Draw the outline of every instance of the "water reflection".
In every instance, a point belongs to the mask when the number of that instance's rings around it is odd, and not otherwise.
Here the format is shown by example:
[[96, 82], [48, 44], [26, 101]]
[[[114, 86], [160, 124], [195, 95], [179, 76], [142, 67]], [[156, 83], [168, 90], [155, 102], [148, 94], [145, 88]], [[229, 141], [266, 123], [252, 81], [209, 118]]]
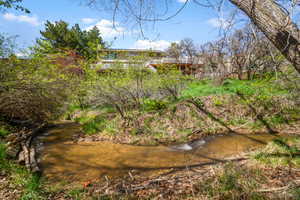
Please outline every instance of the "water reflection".
[[41, 161], [41, 165], [43, 172], [50, 180], [57, 181], [67, 180], [68, 181], [77, 181], [81, 182], [100, 178], [104, 176], [109, 176], [113, 177], [120, 176], [127, 174], [129, 170], [134, 170], [143, 174], [148, 175], [152, 173], [159, 173], [170, 169], [183, 168], [187, 166], [199, 166], [219, 162], [223, 162], [223, 158], [230, 156], [239, 154], [241, 152], [264, 145], [268, 141], [272, 140], [275, 136], [267, 134], [255, 135], [232, 135], [212, 137], [204, 141], [196, 141], [181, 145], [181, 147], [189, 146], [189, 148], [176, 149], [175, 146], [170, 147], [162, 146], [150, 147], [152, 146], [135, 146], [119, 144], [115, 144], [108, 142], [81, 142], [77, 144], [72, 142], [72, 136], [77, 132], [81, 130], [78, 124], [71, 123], [60, 125], [60, 126], [49, 131], [49, 134], [42, 139], [45, 144], [42, 152]]

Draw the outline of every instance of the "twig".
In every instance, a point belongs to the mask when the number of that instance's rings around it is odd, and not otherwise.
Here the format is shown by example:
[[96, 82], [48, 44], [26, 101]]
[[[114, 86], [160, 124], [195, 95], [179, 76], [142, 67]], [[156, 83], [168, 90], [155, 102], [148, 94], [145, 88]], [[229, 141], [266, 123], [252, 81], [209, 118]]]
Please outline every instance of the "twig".
[[[256, 191], [259, 192], [271, 192], [285, 190], [292, 188], [296, 188], [300, 186], [300, 184], [290, 183], [289, 184], [283, 187], [276, 188], [262, 189]], [[296, 180], [293, 182], [300, 182], [300, 180]]]

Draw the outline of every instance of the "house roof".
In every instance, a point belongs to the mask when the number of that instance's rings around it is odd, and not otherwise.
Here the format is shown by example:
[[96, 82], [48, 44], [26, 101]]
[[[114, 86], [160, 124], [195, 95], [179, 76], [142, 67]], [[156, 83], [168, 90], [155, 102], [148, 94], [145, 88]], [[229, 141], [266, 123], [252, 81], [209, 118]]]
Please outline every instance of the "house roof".
[[127, 52], [150, 52], [161, 53], [165, 53], [165, 52], [160, 50], [144, 49], [125, 49], [117, 48], [114, 48], [110, 49], [102, 49], [99, 51], [115, 51], [113, 52], [117, 51], [121, 51], [122, 53], [122, 51]]

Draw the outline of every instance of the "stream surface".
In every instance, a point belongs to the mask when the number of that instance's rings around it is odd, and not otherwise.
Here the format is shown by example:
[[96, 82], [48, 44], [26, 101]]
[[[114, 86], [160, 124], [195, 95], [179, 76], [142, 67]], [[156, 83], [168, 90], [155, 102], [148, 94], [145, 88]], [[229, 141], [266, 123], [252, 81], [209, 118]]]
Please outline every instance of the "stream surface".
[[231, 135], [211, 137], [204, 140], [200, 140], [180, 145], [170, 146], [137, 146], [120, 144], [116, 144], [109, 142], [84, 142], [74, 143], [72, 139], [80, 130], [80, 125], [73, 123], [65, 123], [48, 131], [44, 136], [41, 136], [39, 140], [43, 143], [40, 152], [40, 162], [43, 173], [50, 181], [59, 182], [61, 181], [82, 183], [86, 181], [100, 179], [106, 176], [111, 177], [120, 177], [126, 175], [130, 171], [133, 173], [141, 173], [141, 175], [150, 175], [162, 173], [171, 169], [184, 168], [188, 165], [206, 165], [214, 162], [218, 162], [227, 157], [234, 156], [238, 156], [240, 153], [260, 147], [276, 137], [269, 134], [249, 135]]

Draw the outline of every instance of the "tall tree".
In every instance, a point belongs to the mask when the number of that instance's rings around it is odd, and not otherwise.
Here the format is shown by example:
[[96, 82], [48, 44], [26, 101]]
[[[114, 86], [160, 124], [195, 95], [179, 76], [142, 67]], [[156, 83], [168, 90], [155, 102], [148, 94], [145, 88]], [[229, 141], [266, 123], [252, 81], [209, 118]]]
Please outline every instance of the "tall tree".
[[38, 45], [36, 49], [44, 53], [54, 53], [63, 50], [73, 50], [77, 54], [87, 59], [96, 59], [97, 55], [97, 49], [105, 47], [105, 43], [102, 38], [100, 32], [97, 27], [87, 31], [80, 28], [78, 24], [76, 24], [70, 28], [68, 23], [64, 21], [60, 21], [53, 23], [47, 21], [45, 25], [45, 30], [40, 32], [43, 38], [38, 39], [37, 42]]
[[195, 57], [199, 56], [197, 51], [196, 46], [193, 40], [189, 38], [184, 38], [178, 43], [172, 43], [166, 51], [169, 56], [177, 59], [182, 58], [187, 58], [191, 61], [193, 61]]
[[288, 60], [292, 63], [296, 70], [300, 73], [300, 32], [296, 24], [294, 24], [288, 14], [276, 1], [272, 0], [230, 0], [231, 4], [232, 3], [242, 10], [251, 20], [265, 35], [278, 49], [285, 57]]

